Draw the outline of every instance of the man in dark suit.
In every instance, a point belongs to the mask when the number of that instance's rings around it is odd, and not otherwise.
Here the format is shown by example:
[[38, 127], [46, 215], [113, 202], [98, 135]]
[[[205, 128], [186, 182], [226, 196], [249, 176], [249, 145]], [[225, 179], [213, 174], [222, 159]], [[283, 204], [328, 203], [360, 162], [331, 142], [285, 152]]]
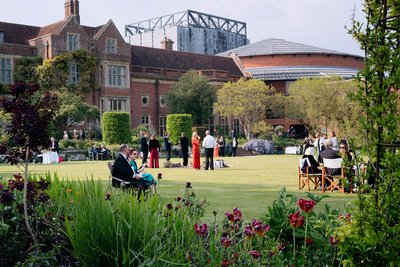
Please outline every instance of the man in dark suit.
[[[119, 153], [115, 160], [113, 165], [112, 172], [113, 177], [114, 177], [130, 182], [130, 186], [136, 188], [141, 188], [139, 191], [138, 198], [139, 198], [142, 190], [146, 190], [147, 189], [147, 185], [139, 178], [143, 178], [138, 174], [134, 172], [128, 160], [129, 149], [127, 145], [126, 144], [122, 144], [119, 149]], [[117, 184], [112, 184], [115, 185]]]
[[143, 166], [146, 162], [147, 164], [147, 160], [149, 149], [148, 143], [147, 134], [146, 132], [141, 132], [140, 142], [141, 148], [140, 146], [140, 150], [142, 153], [142, 164]]
[[50, 151], [59, 153], [59, 148], [58, 141], [53, 137], [51, 137], [50, 140]]
[[[323, 163], [323, 158], [330, 159], [340, 158], [340, 155], [339, 155], [337, 150], [333, 150], [332, 147], [332, 142], [330, 139], [326, 139], [324, 145], [325, 149], [320, 153], [321, 160], [320, 158], [321, 163]], [[341, 170], [340, 168], [336, 169], [332, 169], [326, 168], [327, 170], [327, 174], [330, 175], [339, 175], [341, 174]]]
[[189, 141], [187, 137], [185, 136], [183, 132], [182, 131], [181, 136], [179, 141], [181, 148], [181, 153], [183, 160], [183, 166], [187, 166], [188, 164], [188, 159], [189, 153], [188, 155], [189, 149]]

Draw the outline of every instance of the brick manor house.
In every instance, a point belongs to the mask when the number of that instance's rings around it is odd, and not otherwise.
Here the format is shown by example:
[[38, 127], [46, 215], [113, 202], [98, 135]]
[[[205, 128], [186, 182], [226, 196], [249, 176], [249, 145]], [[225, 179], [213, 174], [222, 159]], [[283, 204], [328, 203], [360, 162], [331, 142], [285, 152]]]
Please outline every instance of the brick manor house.
[[[40, 27], [3, 22], [0, 22], [0, 83], [12, 84], [15, 62], [18, 57], [41, 56], [44, 60], [50, 59], [69, 51], [84, 49], [96, 57], [97, 61], [96, 72], [96, 89], [85, 97], [88, 103], [98, 106], [101, 112], [112, 111], [130, 112], [132, 128], [143, 124], [159, 134], [163, 133], [166, 127], [166, 116], [168, 112], [165, 102], [164, 96], [185, 72], [192, 69], [207, 78], [216, 89], [229, 81], [235, 81], [245, 76], [263, 80], [280, 91], [285, 91], [290, 83], [301, 77], [316, 77], [332, 72], [346, 78], [354, 76], [363, 65], [362, 57], [317, 48], [311, 49], [307, 46], [284, 41], [259, 42], [238, 48], [217, 56], [174, 51], [170, 40], [165, 38], [161, 49], [131, 45], [125, 41], [111, 19], [104, 25], [93, 27], [80, 25], [79, 0], [67, 0], [64, 5], [65, 11], [65, 19], [46, 26]], [[233, 129], [238, 135], [241, 131], [238, 120], [234, 118], [223, 118], [216, 115], [206, 126], [213, 128], [217, 125], [224, 129]], [[281, 119], [270, 122], [274, 125], [284, 125], [286, 129], [298, 122]], [[79, 74], [79, 67], [70, 64], [70, 81]]]

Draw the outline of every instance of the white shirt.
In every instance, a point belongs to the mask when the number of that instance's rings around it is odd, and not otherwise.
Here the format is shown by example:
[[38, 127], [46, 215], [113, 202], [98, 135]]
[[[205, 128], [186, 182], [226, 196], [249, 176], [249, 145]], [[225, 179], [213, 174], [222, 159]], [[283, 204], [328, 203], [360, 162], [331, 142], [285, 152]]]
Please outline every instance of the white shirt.
[[214, 137], [210, 136], [212, 135], [207, 135], [203, 140], [202, 146], [206, 148], [214, 148], [214, 147], [216, 144]]

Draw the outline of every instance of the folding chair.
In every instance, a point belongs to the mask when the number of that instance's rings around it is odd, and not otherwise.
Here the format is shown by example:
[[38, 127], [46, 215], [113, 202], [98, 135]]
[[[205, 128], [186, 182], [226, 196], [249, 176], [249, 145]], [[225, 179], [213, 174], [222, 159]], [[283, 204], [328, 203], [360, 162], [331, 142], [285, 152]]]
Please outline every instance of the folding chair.
[[[342, 168], [342, 163], [343, 159], [342, 158], [330, 159], [325, 159], [324, 157], [323, 162], [324, 166], [322, 172], [322, 192], [324, 192], [330, 190], [331, 192], [335, 189], [338, 189], [342, 194], [345, 192], [346, 178], [349, 179], [350, 185], [350, 193], [352, 193], [352, 182], [351, 178], [347, 177], [346, 177], [344, 168]], [[330, 169], [340, 169], [340, 174], [329, 174], [329, 172], [326, 172]], [[325, 189], [325, 182], [328, 180], [329, 184]]]
[[[321, 185], [322, 178], [322, 174], [320, 173], [314, 173], [312, 170], [310, 162], [308, 158], [300, 158], [299, 163], [298, 171], [299, 183], [299, 191], [307, 185], [308, 189], [309, 192], [310, 190], [310, 180], [314, 185], [314, 189], [318, 189], [316, 188]], [[304, 167], [306, 168], [305, 172], [301, 169]]]

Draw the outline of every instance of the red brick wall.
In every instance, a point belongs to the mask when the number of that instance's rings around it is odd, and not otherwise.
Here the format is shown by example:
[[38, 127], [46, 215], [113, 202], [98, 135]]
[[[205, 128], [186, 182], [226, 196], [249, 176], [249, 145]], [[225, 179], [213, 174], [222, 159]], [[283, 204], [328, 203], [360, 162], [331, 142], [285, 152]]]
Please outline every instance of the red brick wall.
[[318, 55], [312, 54], [308, 55], [306, 54], [304, 55], [273, 55], [241, 57], [241, 61], [244, 68], [258, 67], [269, 66], [336, 66], [354, 68], [358, 69], [362, 69], [364, 65], [363, 60], [359, 58], [351, 56], [331, 55]]

